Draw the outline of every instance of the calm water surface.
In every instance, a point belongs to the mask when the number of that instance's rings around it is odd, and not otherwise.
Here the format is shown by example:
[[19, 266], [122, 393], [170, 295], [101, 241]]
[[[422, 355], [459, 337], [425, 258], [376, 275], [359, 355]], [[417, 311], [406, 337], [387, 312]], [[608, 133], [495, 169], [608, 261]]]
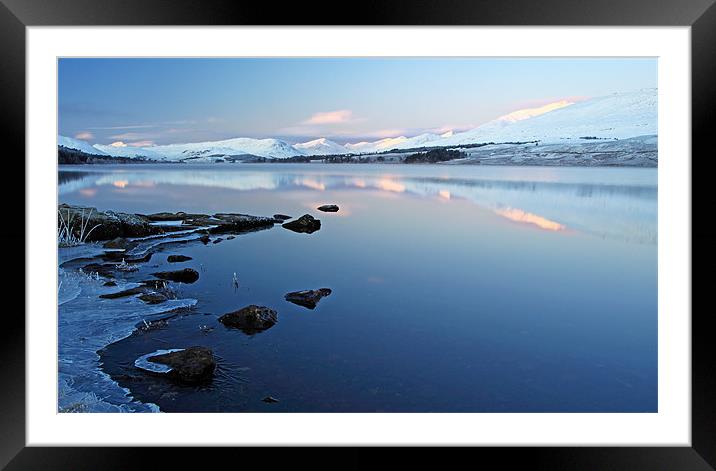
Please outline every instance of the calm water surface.
[[[234, 212], [269, 216], [279, 212], [297, 217], [308, 212], [323, 221], [320, 232], [300, 235], [277, 226], [216, 244], [172, 246], [153, 257], [147, 271], [188, 266], [201, 272], [198, 283], [178, 287], [181, 295], [199, 300], [194, 314], [173, 319], [168, 328], [115, 342], [102, 352], [103, 369], [140, 400], [155, 403], [164, 411], [413, 411], [422, 412], [657, 411], [657, 171], [653, 169], [287, 164], [217, 164], [204, 166], [168, 165], [60, 167], [59, 201], [144, 214], [161, 211]], [[208, 345], [218, 357], [217, 377], [210, 385], [191, 389], [160, 381], [123, 382], [126, 375], [135, 375], [133, 359], [157, 349]], [[279, 322], [270, 330], [251, 336], [221, 326], [218, 316], [249, 304], [265, 305], [278, 310]], [[333, 291], [314, 311], [286, 302], [282, 296], [289, 291], [330, 287]], [[165, 263], [167, 254], [191, 255], [194, 260], [180, 265]], [[328, 203], [340, 205], [339, 213], [321, 213], [314, 208]], [[265, 405], [260, 399], [270, 394], [281, 402]], [[238, 290], [231, 284], [234, 271], [241, 282]], [[199, 327], [215, 328], [205, 334]]]

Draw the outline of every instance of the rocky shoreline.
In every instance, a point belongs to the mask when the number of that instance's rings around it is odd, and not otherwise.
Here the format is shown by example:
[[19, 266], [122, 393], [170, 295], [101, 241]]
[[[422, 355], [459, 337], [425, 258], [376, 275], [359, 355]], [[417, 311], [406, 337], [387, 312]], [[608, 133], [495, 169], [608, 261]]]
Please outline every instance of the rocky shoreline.
[[[136, 298], [144, 304], [159, 307], [177, 298], [177, 288], [182, 284], [191, 284], [199, 280], [201, 273], [197, 269], [181, 265], [192, 264], [193, 257], [175, 253], [166, 257], [166, 263], [180, 265], [177, 269], [150, 272], [146, 269], [156, 265], [146, 265], [168, 245], [176, 248], [185, 244], [217, 242], [232, 239], [241, 234], [271, 228], [278, 224], [293, 232], [310, 234], [321, 229], [321, 221], [308, 214], [295, 218], [280, 214], [270, 217], [256, 216], [238, 213], [203, 214], [180, 212], [168, 212], [149, 214], [136, 214], [112, 211], [99, 211], [95, 208], [60, 204], [58, 208], [58, 222], [71, 236], [68, 240], [90, 245], [97, 250], [90, 258], [72, 258], [60, 264], [60, 270], [74, 270], [97, 281], [105, 289], [96, 299], [112, 303], [121, 303], [128, 299]], [[203, 384], [212, 381], [217, 365], [216, 356], [211, 349], [201, 343], [202, 335], [197, 335], [197, 344], [186, 348], [170, 348], [143, 355], [137, 359], [134, 365], [137, 376], [158, 377], [179, 384]], [[251, 304], [217, 316], [217, 324], [250, 336], [266, 331], [278, 323], [278, 312], [270, 307]], [[313, 310], [320, 299], [332, 293], [328, 287], [287, 293], [283, 300]], [[169, 309], [159, 318], [144, 320], [135, 326], [134, 335], [168, 327], [170, 319], [186, 313], [186, 309]], [[337, 205], [323, 205], [316, 210], [334, 212], [338, 210]], [[201, 333], [208, 332], [216, 327], [207, 327]], [[63, 245], [70, 251], [73, 244]]]

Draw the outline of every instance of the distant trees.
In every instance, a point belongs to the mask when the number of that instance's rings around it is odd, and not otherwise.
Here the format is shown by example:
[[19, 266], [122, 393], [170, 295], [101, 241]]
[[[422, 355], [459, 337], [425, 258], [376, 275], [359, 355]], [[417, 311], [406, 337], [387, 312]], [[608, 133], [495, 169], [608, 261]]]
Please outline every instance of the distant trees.
[[67, 148], [63, 146], [58, 146], [58, 164], [66, 165], [81, 164], [115, 164], [138, 163], [153, 163], [159, 162], [141, 157], [132, 158], [126, 157], [116, 157], [90, 154], [74, 149]]
[[407, 164], [416, 163], [434, 163], [448, 161], [466, 157], [466, 153], [456, 150], [448, 150], [443, 148], [439, 148], [420, 153], [417, 153], [409, 155], [404, 158], [403, 162]]

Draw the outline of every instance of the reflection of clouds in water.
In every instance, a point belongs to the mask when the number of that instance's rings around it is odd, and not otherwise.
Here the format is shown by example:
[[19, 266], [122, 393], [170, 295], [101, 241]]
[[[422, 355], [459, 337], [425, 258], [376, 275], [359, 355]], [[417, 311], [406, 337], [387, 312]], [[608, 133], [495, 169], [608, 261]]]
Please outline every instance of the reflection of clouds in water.
[[191, 165], [160, 168], [117, 168], [75, 172], [59, 172], [59, 195], [81, 191], [84, 196], [95, 196], [97, 188], [122, 182], [123, 186], [184, 185], [244, 191], [268, 190], [293, 191], [300, 188], [315, 191], [348, 189], [377, 192], [383, 195], [409, 195], [437, 197], [445, 201], [466, 200], [497, 213], [509, 207], [513, 212], [503, 213], [537, 226], [539, 218], [579, 231], [603, 237], [653, 244], [657, 243], [657, 200], [656, 171], [634, 169], [514, 168], [492, 168], [468, 167], [452, 168], [429, 166], [390, 166], [388, 175], [384, 166], [245, 164], [221, 169], [197, 168]]
[[382, 178], [376, 182], [374, 186], [379, 189], [392, 192], [401, 193], [405, 192], [406, 186], [402, 184], [397, 182], [390, 178]]
[[303, 186], [312, 189], [320, 191], [324, 191], [326, 189], [326, 185], [313, 179], [295, 179], [294, 184], [298, 186]]
[[525, 213], [533, 214], [550, 221], [554, 221], [573, 230], [603, 237], [642, 243], [655, 244], [657, 240], [657, 186], [635, 185], [588, 184], [537, 182], [491, 181], [465, 179], [461, 178], [447, 182], [442, 179], [421, 178], [406, 181], [407, 192], [420, 195], [438, 195], [449, 186], [452, 199], [467, 200], [485, 208], [498, 212], [507, 208], [515, 208]]
[[494, 211], [499, 215], [504, 217], [512, 221], [526, 224], [538, 227], [541, 229], [552, 231], [561, 231], [565, 229], [565, 226], [556, 222], [534, 214], [515, 208], [507, 208]]

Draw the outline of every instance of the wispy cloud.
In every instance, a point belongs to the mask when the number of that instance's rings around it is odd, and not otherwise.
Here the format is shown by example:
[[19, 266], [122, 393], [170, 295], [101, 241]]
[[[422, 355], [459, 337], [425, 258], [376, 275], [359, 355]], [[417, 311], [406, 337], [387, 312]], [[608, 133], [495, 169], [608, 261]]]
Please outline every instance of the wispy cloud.
[[304, 125], [315, 125], [336, 124], [352, 122], [354, 120], [352, 111], [345, 109], [341, 110], [320, 112], [315, 113], [309, 118], [300, 123]]
[[117, 134], [108, 136], [111, 140], [112, 139], [120, 141], [128, 140], [132, 141], [137, 140], [145, 140], [157, 137], [159, 136], [155, 133], [144, 133], [128, 132], [126, 133]]
[[87, 129], [98, 130], [117, 130], [134, 129], [138, 129], [155, 128], [160, 126], [157, 124], [141, 124], [139, 125], [121, 125], [117, 126], [95, 127], [90, 127]]
[[89, 140], [94, 139], [94, 135], [90, 132], [86, 131], [82, 131], [77, 133], [73, 136], [77, 139], [84, 140]]

